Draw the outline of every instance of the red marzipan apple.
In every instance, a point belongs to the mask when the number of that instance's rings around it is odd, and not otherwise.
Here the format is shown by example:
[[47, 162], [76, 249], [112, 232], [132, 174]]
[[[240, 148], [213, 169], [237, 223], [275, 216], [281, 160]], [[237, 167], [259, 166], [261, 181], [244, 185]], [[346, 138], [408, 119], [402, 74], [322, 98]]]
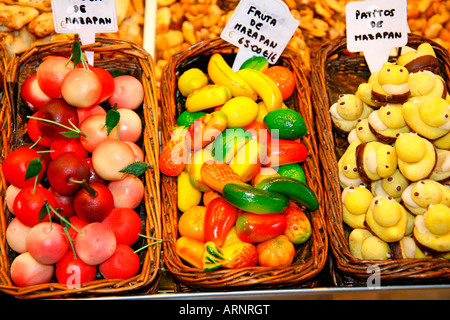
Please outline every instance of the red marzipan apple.
[[92, 153], [92, 161], [94, 169], [101, 178], [110, 181], [122, 180], [127, 174], [120, 171], [134, 162], [135, 156], [133, 151], [130, 146], [122, 141], [108, 139], [103, 141], [96, 147]]
[[68, 62], [68, 58], [63, 57], [59, 56], [52, 56], [43, 61], [36, 69], [37, 79], [39, 86], [43, 92], [52, 98], [61, 98], [61, 85], [64, 78], [74, 67], [73, 63], [72, 61]]
[[[21, 222], [28, 226], [32, 227], [38, 223], [40, 211], [44, 204], [48, 203], [54, 209], [56, 205], [53, 194], [46, 188], [38, 185], [37, 187], [29, 186], [22, 189], [17, 195], [14, 201], [13, 208], [15, 216], [20, 219]], [[49, 219], [48, 215], [41, 221], [48, 221]], [[53, 216], [53, 211], [50, 211], [50, 216]]]
[[107, 279], [126, 279], [130, 278], [134, 276], [138, 273], [140, 264], [139, 257], [133, 250], [131, 247], [123, 244], [118, 244], [114, 253], [111, 257], [99, 265], [99, 270], [102, 275]]
[[[108, 139], [116, 139], [117, 141], [119, 135], [119, 140], [123, 141], [127, 141], [136, 142], [140, 138], [142, 131], [142, 122], [138, 114], [134, 110], [122, 108], [117, 110], [120, 115], [120, 120], [117, 126], [112, 131], [108, 137]], [[116, 134], [118, 130], [118, 135]]]
[[121, 108], [136, 109], [142, 104], [144, 97], [144, 89], [142, 83], [136, 78], [130, 75], [122, 75], [114, 78], [115, 88], [113, 95], [108, 99], [108, 101], [112, 107], [117, 103], [117, 108], [120, 109]]
[[[79, 217], [75, 215], [71, 217], [70, 216], [69, 221], [71, 225], [67, 230], [71, 239], [74, 240], [77, 236], [83, 227], [84, 227], [89, 224], [89, 223], [83, 220]], [[76, 230], [74, 229], [75, 227], [76, 229]]]
[[137, 177], [131, 175], [127, 175], [124, 179], [116, 181], [109, 182], [108, 187], [113, 195], [114, 201], [114, 206], [118, 208], [128, 208], [135, 209], [142, 201], [144, 197], [145, 189], [144, 185], [142, 180]]
[[39, 284], [48, 283], [52, 279], [54, 272], [55, 268], [53, 264], [49, 265], [42, 264], [38, 262], [33, 258], [29, 252], [24, 252], [15, 258], [11, 264], [10, 270], [11, 278], [15, 285], [19, 287], [25, 287]]
[[135, 161], [139, 162], [139, 161], [143, 162], [145, 157], [142, 148], [138, 146], [135, 142], [127, 141], [123, 141], [131, 147], [135, 155]]
[[77, 289], [83, 284], [87, 282], [95, 280], [97, 269], [96, 265], [89, 265], [85, 263], [80, 259], [76, 258], [72, 250], [69, 250], [66, 254], [61, 260], [56, 263], [55, 273], [57, 281], [62, 284], [67, 284], [69, 289]]
[[101, 221], [106, 218], [113, 208], [114, 204], [113, 196], [110, 190], [104, 185], [100, 183], [90, 183], [89, 185], [95, 192], [95, 196], [91, 196], [88, 192], [84, 187], [77, 192], [74, 197], [74, 210], [77, 216], [79, 216], [83, 220], [89, 222], [97, 222]]
[[89, 166], [84, 158], [75, 152], [65, 152], [52, 161], [49, 165], [47, 171], [47, 177], [52, 188], [59, 193], [65, 195], [74, 195], [82, 186], [81, 182], [83, 181], [87, 182], [89, 178], [90, 174]]
[[44, 104], [52, 99], [48, 95], [43, 92], [39, 85], [37, 81], [37, 75], [35, 74], [28, 77], [24, 82], [21, 88], [21, 97], [25, 103], [32, 111], [36, 111], [43, 107]]
[[87, 150], [83, 146], [78, 138], [67, 138], [62, 136], [53, 140], [50, 146], [50, 150], [53, 150], [50, 154], [51, 159], [54, 160], [62, 154], [66, 152], [73, 152], [77, 153], [80, 157], [87, 158], [88, 154]]
[[42, 264], [54, 264], [63, 258], [69, 249], [69, 242], [62, 226], [54, 221], [52, 222], [42, 222], [37, 224], [31, 228], [27, 235], [26, 242], [27, 250], [35, 260]]
[[[27, 186], [33, 186], [35, 182], [35, 178], [30, 178], [26, 180], [25, 179], [28, 166], [33, 159], [40, 158], [39, 154], [36, 150], [28, 148], [18, 148], [13, 151], [7, 155], [2, 165], [2, 172], [5, 179], [11, 184], [15, 185], [16, 187], [23, 188]], [[45, 171], [45, 162], [42, 163], [42, 168], [38, 175], [38, 182], [43, 178]]]
[[105, 101], [111, 97], [114, 92], [115, 86], [115, 84], [113, 76], [105, 69], [97, 67], [90, 67], [91, 70], [95, 72], [99, 79], [102, 85], [101, 95], [100, 96], [96, 103], [99, 104]]
[[111, 213], [101, 222], [109, 226], [114, 233], [118, 244], [132, 245], [138, 240], [140, 231], [142, 230], [142, 223], [140, 217], [133, 209], [127, 208], [114, 208]]
[[97, 114], [101, 114], [106, 115], [106, 113], [105, 109], [101, 106], [97, 104], [87, 108], [78, 108], [77, 111], [79, 119], [79, 120], [80, 125], [85, 119], [92, 115]]
[[100, 222], [94, 222], [83, 227], [80, 234], [78, 234], [74, 241], [74, 247], [77, 255], [84, 263], [91, 265], [97, 265], [105, 261], [113, 255], [117, 245], [114, 233], [109, 226]]
[[14, 215], [13, 206], [15, 198], [20, 191], [21, 189], [11, 184], [7, 187], [5, 197], [8, 210]]
[[103, 141], [107, 139], [108, 135], [107, 133], [107, 129], [105, 125], [106, 121], [106, 114], [95, 114], [88, 117], [80, 124], [79, 129], [87, 136], [80, 136], [80, 140], [83, 146], [87, 151], [92, 153], [97, 146]]
[[83, 108], [90, 107], [97, 103], [101, 95], [102, 87], [100, 80], [95, 72], [86, 68], [76, 68], [67, 73], [62, 82], [61, 87], [61, 94], [63, 99], [69, 104], [76, 107]]
[[25, 225], [16, 217], [11, 220], [6, 230], [6, 239], [8, 244], [11, 249], [18, 253], [22, 253], [27, 251], [26, 241], [26, 237], [28, 233], [31, 229], [31, 227]]

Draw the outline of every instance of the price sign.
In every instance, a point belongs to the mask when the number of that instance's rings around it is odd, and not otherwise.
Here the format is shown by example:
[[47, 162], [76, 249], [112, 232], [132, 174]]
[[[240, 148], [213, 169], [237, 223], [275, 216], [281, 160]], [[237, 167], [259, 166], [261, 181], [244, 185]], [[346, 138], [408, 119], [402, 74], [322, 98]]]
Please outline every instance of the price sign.
[[381, 69], [382, 65], [389, 59], [389, 54], [392, 48], [399, 47], [406, 45], [408, 40], [407, 7], [407, 0], [367, 0], [350, 2], [346, 6], [346, 23], [347, 49], [351, 52], [363, 52], [369, 68], [372, 73]]
[[239, 50], [233, 65], [233, 69], [237, 70], [246, 59], [252, 56], [263, 56], [272, 64], [276, 63], [290, 40], [299, 24], [299, 21], [293, 18], [286, 4], [280, 0], [241, 0], [235, 10], [229, 21], [221, 33], [221, 38], [239, 48]]
[[[87, 44], [95, 42], [95, 33], [118, 32], [118, 27], [116, 11], [115, 0], [51, 0], [55, 30], [56, 33], [78, 33], [82, 44]], [[90, 64], [93, 64], [93, 52], [86, 52], [87, 59]]]

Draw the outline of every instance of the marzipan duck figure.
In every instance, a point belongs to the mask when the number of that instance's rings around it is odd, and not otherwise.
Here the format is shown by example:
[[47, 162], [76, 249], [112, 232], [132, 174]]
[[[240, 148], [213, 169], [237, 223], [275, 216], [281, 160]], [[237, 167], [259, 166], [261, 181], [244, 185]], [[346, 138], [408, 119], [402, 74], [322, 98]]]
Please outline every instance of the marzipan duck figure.
[[430, 140], [434, 140], [442, 137], [450, 132], [450, 103], [446, 100], [439, 97], [434, 97], [431, 96], [427, 97], [420, 97], [412, 98], [402, 106], [404, 118], [411, 130]]
[[391, 245], [392, 255], [394, 259], [422, 259], [431, 258], [431, 256], [426, 256], [416, 243], [413, 237], [409, 236], [405, 236], [399, 241]]
[[385, 103], [378, 102], [372, 99], [372, 91], [373, 85], [378, 76], [379, 72], [380, 71], [374, 71], [370, 76], [367, 82], [364, 82], [359, 85], [355, 94], [357, 96], [367, 105], [373, 109], [375, 110], [382, 106]]
[[397, 169], [394, 174], [388, 177], [378, 180], [371, 183], [371, 191], [374, 196], [384, 196], [388, 197], [389, 196], [393, 198], [400, 203], [402, 194], [406, 188], [410, 185], [410, 182], [403, 176], [401, 172]]
[[352, 186], [356, 187], [363, 183], [359, 174], [356, 161], [356, 149], [360, 142], [358, 141], [353, 141], [347, 148], [341, 157], [338, 162], [338, 170], [340, 185], [343, 189], [348, 186]]
[[365, 215], [373, 199], [373, 195], [365, 186], [361, 185], [356, 187], [350, 186], [343, 189], [342, 193], [343, 215], [343, 219], [345, 223], [353, 229], [358, 228], [365, 228], [364, 223], [365, 219]]
[[379, 142], [365, 142], [358, 145], [356, 149], [356, 157], [357, 169], [362, 180], [366, 185], [376, 180], [391, 176], [397, 168], [397, 156], [394, 148], [390, 145]]
[[366, 105], [360, 98], [353, 94], [340, 94], [338, 100], [330, 108], [330, 112], [331, 118], [334, 124], [338, 130], [346, 134], [356, 127], [357, 121], [360, 119], [367, 118], [369, 114], [374, 110]]
[[442, 204], [450, 206], [450, 188], [445, 186], [439, 182], [429, 179], [425, 179], [417, 182], [412, 183], [406, 188], [402, 194], [402, 202], [406, 209], [410, 212], [415, 215], [424, 215], [430, 205], [437, 204]]
[[367, 260], [388, 260], [392, 258], [392, 253], [389, 244], [379, 238], [366, 229], [357, 228], [352, 230], [349, 236], [349, 246], [350, 252], [355, 258]]
[[415, 221], [414, 231], [413, 233], [414, 237], [424, 250], [433, 253], [433, 255], [445, 254], [450, 252], [450, 207], [443, 204], [437, 204], [433, 205], [430, 205], [428, 209], [424, 215], [416, 216]]
[[436, 164], [430, 176], [430, 179], [437, 181], [445, 181], [450, 178], [450, 150], [446, 150], [435, 148], [437, 153], [437, 159]]
[[444, 80], [442, 77], [427, 70], [414, 73], [410, 73], [408, 82], [411, 94], [411, 98], [423, 96], [428, 96], [437, 97], [445, 99], [447, 95], [446, 85]]
[[372, 99], [380, 103], [401, 104], [407, 101], [410, 96], [410, 91], [408, 82], [409, 76], [409, 72], [405, 67], [394, 64], [390, 62], [385, 62], [378, 74], [378, 77], [374, 80], [372, 90]]
[[450, 150], [450, 132], [440, 138], [437, 139], [432, 141], [433, 145], [437, 148], [441, 149]]
[[400, 55], [397, 61], [397, 65], [403, 66], [411, 73], [418, 72], [424, 70], [428, 70], [434, 73], [439, 73], [439, 63], [434, 50], [432, 46], [428, 43], [422, 43], [415, 49], [408, 47], [403, 47]]
[[374, 135], [370, 128], [369, 124], [369, 120], [370, 119], [366, 118], [365, 119], [361, 119], [357, 121], [356, 127], [352, 130], [350, 132], [347, 137], [348, 142], [351, 143], [351, 142], [356, 140], [360, 142], [363, 142], [378, 141], [377, 137]]
[[401, 105], [392, 104], [388, 104], [381, 107], [370, 114], [368, 120], [370, 129], [379, 141], [389, 144], [394, 143], [397, 136], [400, 133], [410, 132], [410, 130], [404, 119]]
[[382, 240], [389, 243], [398, 241], [404, 237], [407, 231], [408, 221], [408, 215], [406, 209], [398, 202], [391, 197], [377, 196], [373, 200], [366, 214], [366, 220], [365, 222], [368, 229]]
[[396, 140], [394, 145], [397, 156], [398, 168], [405, 177], [407, 179], [413, 182], [427, 178], [431, 173], [435, 165], [437, 158], [435, 149], [431, 142], [415, 133], [413, 132], [400, 134]]

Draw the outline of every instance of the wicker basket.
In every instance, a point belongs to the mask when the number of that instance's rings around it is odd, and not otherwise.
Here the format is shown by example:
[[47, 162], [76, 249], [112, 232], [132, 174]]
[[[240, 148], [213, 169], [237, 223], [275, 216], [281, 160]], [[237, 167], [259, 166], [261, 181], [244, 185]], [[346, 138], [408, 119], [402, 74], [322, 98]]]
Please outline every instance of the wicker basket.
[[[315, 286], [315, 278], [322, 269], [326, 261], [328, 245], [326, 232], [324, 226], [324, 207], [322, 203], [317, 211], [311, 213], [310, 217], [313, 227], [313, 235], [307, 243], [298, 247], [293, 264], [285, 267], [272, 268], [259, 266], [232, 270], [228, 269], [218, 270], [208, 273], [185, 264], [176, 253], [175, 244], [178, 234], [177, 224], [180, 213], [177, 209], [177, 191], [176, 178], [169, 177], [162, 175], [161, 180], [163, 227], [164, 238], [171, 241], [164, 244], [164, 260], [168, 269], [181, 286], [187, 286], [189, 290], [217, 290], [222, 291], [229, 290], [250, 289], [266, 287], [308, 287]], [[234, 59], [237, 48], [220, 39], [215, 39], [198, 43], [185, 51], [179, 53], [170, 60], [162, 76], [161, 101], [162, 146], [170, 139], [169, 128], [175, 125], [177, 116], [184, 110], [180, 95], [177, 89], [177, 78], [185, 70], [191, 67], [197, 67], [206, 72], [206, 67], [210, 56], [214, 53], [221, 53], [225, 59]], [[309, 151], [309, 158], [305, 161], [304, 168], [308, 183], [321, 200], [322, 191], [314, 130], [312, 120], [312, 112], [310, 105], [309, 87], [300, 67], [296, 56], [286, 51], [279, 61], [293, 70], [296, 76], [297, 84], [295, 94], [286, 102], [287, 106], [296, 110], [303, 116], [308, 126], [308, 134], [301, 139]]]
[[[145, 94], [143, 107], [136, 110], [140, 115], [143, 122], [143, 135], [137, 143], [142, 146], [145, 156], [145, 160], [150, 166], [143, 177], [145, 188], [144, 202], [135, 210], [140, 214], [143, 225], [143, 234], [156, 238], [161, 238], [160, 207], [160, 179], [158, 163], [159, 145], [156, 87], [154, 78], [153, 63], [149, 54], [138, 46], [130, 42], [102, 37], [97, 37], [96, 42], [86, 46], [82, 46], [82, 50], [89, 50], [95, 53], [95, 66], [102, 67], [110, 71], [116, 70], [126, 74], [131, 74], [142, 81]], [[83, 284], [80, 288], [70, 289], [67, 285], [54, 282], [26, 287], [16, 287], [9, 278], [9, 269], [14, 253], [8, 246], [5, 239], [5, 231], [7, 224], [12, 217], [4, 202], [7, 184], [3, 177], [0, 190], [2, 200], [0, 219], [1, 224], [0, 233], [1, 266], [0, 273], [0, 290], [8, 294], [25, 299], [40, 298], [82, 297], [104, 295], [129, 294], [137, 292], [154, 293], [158, 290], [160, 275], [161, 247], [159, 243], [139, 252], [141, 262], [140, 271], [136, 276], [126, 280], [107, 279], [97, 276], [96, 280]], [[6, 79], [8, 103], [3, 105], [3, 116], [0, 120], [2, 135], [2, 160], [17, 146], [27, 141], [28, 137], [25, 133], [26, 125], [25, 116], [31, 112], [21, 99], [19, 93], [22, 84], [27, 77], [35, 72], [37, 66], [46, 57], [53, 55], [70, 56], [73, 40], [67, 40], [34, 45], [28, 50], [15, 54], [7, 67]], [[132, 248], [139, 248], [153, 241], [140, 237]]]
[[[347, 141], [334, 130], [329, 113], [329, 108], [336, 99], [340, 93], [354, 93], [360, 83], [367, 82], [370, 72], [362, 55], [350, 56], [342, 53], [347, 48], [346, 39], [342, 38], [323, 45], [320, 49], [313, 67], [312, 76], [312, 96], [315, 113], [316, 131], [318, 135], [319, 147], [319, 154], [322, 166], [324, 193], [328, 208], [326, 218], [327, 227], [332, 255], [332, 274], [335, 285], [342, 286], [366, 286], [369, 278], [374, 275], [375, 270], [380, 272], [380, 277], [381, 284], [414, 284], [449, 283], [450, 277], [450, 261], [434, 259], [361, 260], [354, 257], [350, 254], [348, 243], [349, 230], [344, 226], [342, 214], [341, 189], [339, 184], [337, 160], [348, 145]], [[439, 60], [443, 77], [449, 86], [450, 72], [450, 62], [448, 52], [439, 45], [414, 34], [410, 34], [408, 45], [414, 48], [426, 41], [431, 43]]]

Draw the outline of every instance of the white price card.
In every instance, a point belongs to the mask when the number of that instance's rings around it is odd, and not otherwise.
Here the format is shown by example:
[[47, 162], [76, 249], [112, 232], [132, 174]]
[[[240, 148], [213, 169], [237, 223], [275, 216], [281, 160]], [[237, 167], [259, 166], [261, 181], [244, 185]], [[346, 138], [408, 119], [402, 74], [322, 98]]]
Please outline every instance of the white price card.
[[279, 58], [292, 37], [300, 22], [293, 18], [287, 5], [282, 0], [241, 0], [235, 10], [229, 21], [221, 33], [221, 38], [239, 48], [233, 67], [234, 70], [238, 69], [245, 60], [252, 56], [264, 56], [270, 64], [276, 63]]
[[401, 47], [407, 44], [408, 38], [407, 7], [407, 0], [366, 0], [349, 2], [346, 6], [346, 25], [347, 49], [351, 52], [363, 52], [371, 73], [381, 69], [382, 65], [389, 59], [389, 54], [392, 48]]
[[[51, 0], [55, 31], [57, 33], [75, 33], [79, 34], [82, 44], [87, 44], [95, 42], [95, 33], [113, 33], [118, 31], [118, 27], [115, 0]], [[89, 63], [93, 64], [93, 52], [85, 52]]]

